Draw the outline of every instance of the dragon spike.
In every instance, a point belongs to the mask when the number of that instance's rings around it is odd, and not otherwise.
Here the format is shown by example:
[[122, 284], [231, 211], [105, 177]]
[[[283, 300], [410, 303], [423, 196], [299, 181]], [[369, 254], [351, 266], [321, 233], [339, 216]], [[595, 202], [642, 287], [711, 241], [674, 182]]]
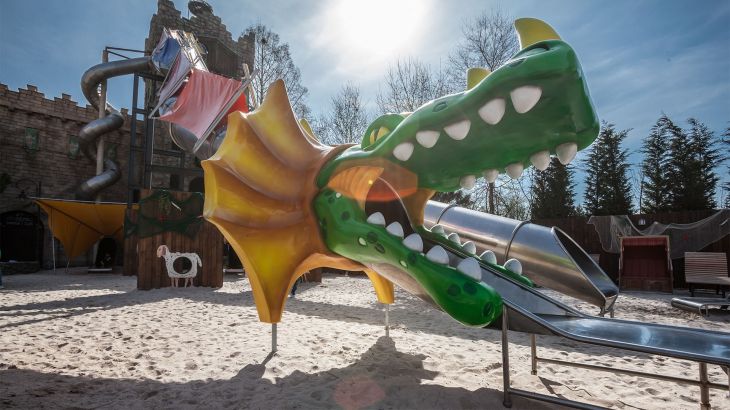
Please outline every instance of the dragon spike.
[[514, 24], [519, 36], [520, 48], [524, 49], [529, 46], [538, 42], [546, 40], [561, 40], [561, 38], [553, 28], [546, 23], [538, 19], [532, 18], [521, 18], [516, 20]]
[[490, 69], [479, 67], [475, 67], [467, 69], [467, 90], [471, 89], [474, 87], [491, 73]]
[[305, 137], [309, 138], [311, 142], [315, 143], [315, 144], [319, 143], [319, 142], [311, 127], [309, 123], [306, 119], [302, 118], [298, 120], [300, 126], [304, 132]]

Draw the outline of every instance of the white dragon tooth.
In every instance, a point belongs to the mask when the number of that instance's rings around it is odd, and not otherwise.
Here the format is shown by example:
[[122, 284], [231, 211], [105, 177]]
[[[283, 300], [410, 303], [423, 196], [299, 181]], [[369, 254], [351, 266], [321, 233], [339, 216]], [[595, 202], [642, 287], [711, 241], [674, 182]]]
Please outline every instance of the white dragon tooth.
[[476, 183], [476, 177], [473, 175], [469, 175], [462, 177], [460, 180], [460, 186], [465, 189], [469, 190], [473, 188], [475, 188], [474, 187]]
[[512, 103], [516, 111], [521, 114], [525, 113], [531, 110], [540, 99], [542, 91], [540, 87], [534, 86], [523, 86], [515, 89], [510, 93]]
[[457, 265], [456, 269], [459, 271], [476, 280], [481, 280], [481, 273], [482, 275], [481, 268], [477, 260], [471, 257], [463, 260]]
[[374, 225], [385, 226], [385, 219], [382, 213], [379, 212], [375, 212], [368, 217], [366, 221], [369, 223]]
[[516, 179], [520, 177], [523, 173], [524, 167], [522, 163], [512, 163], [506, 167], [506, 172], [512, 179]]
[[522, 266], [520, 262], [516, 259], [512, 258], [512, 259], [507, 260], [503, 266], [504, 266], [504, 268], [513, 272], [521, 275], [522, 273]]
[[543, 171], [548, 168], [550, 162], [550, 158], [549, 151], [546, 150], [535, 153], [530, 158], [531, 162], [538, 170]]
[[500, 122], [505, 112], [505, 100], [501, 98], [495, 98], [487, 103], [478, 110], [479, 116], [487, 123], [491, 125], [495, 125]]
[[488, 183], [494, 183], [499, 175], [499, 171], [496, 169], [490, 169], [483, 171], [483, 175]]
[[476, 254], [476, 247], [475, 243], [471, 241], [466, 241], [468, 242], [463, 243], [462, 248], [464, 251], [470, 254]]
[[566, 165], [570, 163], [576, 155], [577, 151], [577, 143], [564, 143], [556, 146], [556, 153], [559, 160], [561, 164]]
[[445, 265], [449, 263], [449, 258], [447, 252], [440, 246], [436, 245], [429, 250], [426, 254], [426, 258], [432, 262], [441, 264]]
[[439, 138], [440, 134], [438, 131], [427, 130], [423, 130], [416, 133], [416, 139], [420, 145], [426, 148], [431, 148], [435, 145]]
[[396, 221], [390, 224], [386, 227], [386, 231], [390, 233], [392, 235], [397, 236], [401, 238], [403, 238], [404, 234], [403, 228], [400, 223]]
[[494, 252], [491, 250], [486, 250], [480, 255], [480, 259], [481, 259], [486, 262], [492, 264], [496, 264], [497, 262], [496, 256]]
[[413, 144], [409, 142], [405, 142], [398, 145], [393, 149], [393, 155], [398, 159], [402, 161], [407, 161], [411, 156], [413, 152], [414, 148]]
[[403, 245], [410, 249], [418, 252], [422, 252], [423, 248], [423, 241], [419, 234], [413, 233], [405, 238], [403, 241]]
[[439, 224], [436, 224], [431, 228], [431, 232], [436, 234], [445, 235], [445, 231], [443, 226]]
[[448, 235], [448, 239], [453, 242], [459, 244], [461, 244], [459, 235], [456, 233], [452, 233]]
[[469, 131], [471, 123], [468, 119], [466, 119], [459, 122], [451, 124], [445, 127], [444, 126], [444, 130], [452, 139], [457, 140], [463, 140], [467, 135]]

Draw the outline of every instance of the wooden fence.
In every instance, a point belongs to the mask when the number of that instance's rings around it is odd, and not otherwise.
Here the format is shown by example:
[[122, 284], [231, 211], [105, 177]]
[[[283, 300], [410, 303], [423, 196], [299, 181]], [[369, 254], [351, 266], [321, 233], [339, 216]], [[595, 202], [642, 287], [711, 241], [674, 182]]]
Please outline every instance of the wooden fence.
[[[609, 253], [603, 251], [598, 234], [593, 225], [587, 224], [589, 217], [570, 217], [568, 218], [539, 219], [531, 221], [537, 224], [557, 227], [564, 231], [576, 241], [588, 254], [600, 254], [599, 265], [616, 282], [618, 278], [619, 262], [619, 254]], [[673, 223], [684, 224], [696, 222], [713, 215], [716, 211], [711, 210], [695, 211], [673, 212], [654, 214], [638, 214], [629, 216], [634, 225], [640, 229], [650, 226], [654, 221], [666, 224]], [[672, 259], [674, 282], [674, 288], [687, 288], [684, 276], [684, 258]], [[730, 236], [726, 236], [721, 239], [697, 251], [708, 252], [725, 252], [730, 262]], [[645, 221], [645, 225], [638, 225], [641, 219]]]
[[[197, 234], [192, 238], [178, 232], [165, 232], [145, 238], [140, 238], [135, 235], [125, 238], [124, 275], [137, 275], [137, 289], [146, 290], [170, 286], [170, 282], [163, 258], [157, 257], [156, 250], [161, 245], [167, 245], [171, 252], [193, 252], [198, 254], [202, 262], [202, 267], [194, 281], [195, 286], [213, 287], [217, 288], [223, 286], [223, 237], [214, 225], [203, 220]], [[171, 192], [173, 198], [180, 201], [185, 199], [191, 194], [183, 192]], [[136, 210], [129, 210], [132, 220], [136, 220], [135, 216]], [[182, 260], [175, 264], [176, 269], [180, 272]], [[143, 191], [142, 197], [149, 195], [150, 191]]]

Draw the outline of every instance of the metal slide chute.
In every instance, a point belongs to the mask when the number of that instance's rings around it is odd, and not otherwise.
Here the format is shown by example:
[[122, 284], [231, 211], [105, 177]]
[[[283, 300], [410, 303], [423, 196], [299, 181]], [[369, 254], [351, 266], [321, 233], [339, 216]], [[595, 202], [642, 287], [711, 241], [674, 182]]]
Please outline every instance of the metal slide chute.
[[539, 285], [595, 305], [601, 309], [601, 314], [612, 310], [619, 292], [618, 288], [588, 254], [565, 233], [558, 229], [479, 212], [429, 200], [424, 211], [424, 223], [427, 228], [439, 223], [449, 232], [455, 232], [463, 239], [473, 241], [479, 249], [488, 249], [496, 253], [498, 264], [503, 264], [510, 258], [518, 259], [522, 265], [524, 275]]
[[[151, 70], [150, 56], [102, 63], [91, 67], [83, 75], [81, 81], [81, 88], [84, 95], [91, 105], [99, 110], [99, 87], [101, 83], [109, 78], [141, 72], [147, 72]], [[124, 123], [124, 116], [107, 101], [105, 109], [106, 116], [95, 120], [82, 127], [79, 133], [79, 145], [85, 156], [93, 161], [97, 161], [95, 148], [98, 140], [101, 136], [121, 128]], [[83, 182], [76, 190], [76, 198], [82, 200], [92, 200], [103, 190], [117, 182], [121, 177], [121, 171], [118, 163], [110, 159], [105, 159], [103, 172]]]

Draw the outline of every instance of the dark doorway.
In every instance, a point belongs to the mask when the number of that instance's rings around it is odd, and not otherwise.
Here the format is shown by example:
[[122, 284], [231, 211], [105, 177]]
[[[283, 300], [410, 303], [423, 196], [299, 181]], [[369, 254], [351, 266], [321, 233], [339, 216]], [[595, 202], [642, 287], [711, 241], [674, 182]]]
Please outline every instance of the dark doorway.
[[0, 248], [2, 255], [0, 261], [33, 261], [42, 262], [43, 238], [43, 226], [36, 215], [23, 211], [11, 211], [0, 214]]
[[114, 265], [116, 258], [116, 250], [117, 248], [116, 241], [112, 238], [107, 237], [102, 239], [99, 243], [95, 263], [95, 268], [110, 268]]
[[196, 177], [189, 181], [188, 193], [189, 192], [197, 192], [204, 193], [204, 178], [202, 177]]

